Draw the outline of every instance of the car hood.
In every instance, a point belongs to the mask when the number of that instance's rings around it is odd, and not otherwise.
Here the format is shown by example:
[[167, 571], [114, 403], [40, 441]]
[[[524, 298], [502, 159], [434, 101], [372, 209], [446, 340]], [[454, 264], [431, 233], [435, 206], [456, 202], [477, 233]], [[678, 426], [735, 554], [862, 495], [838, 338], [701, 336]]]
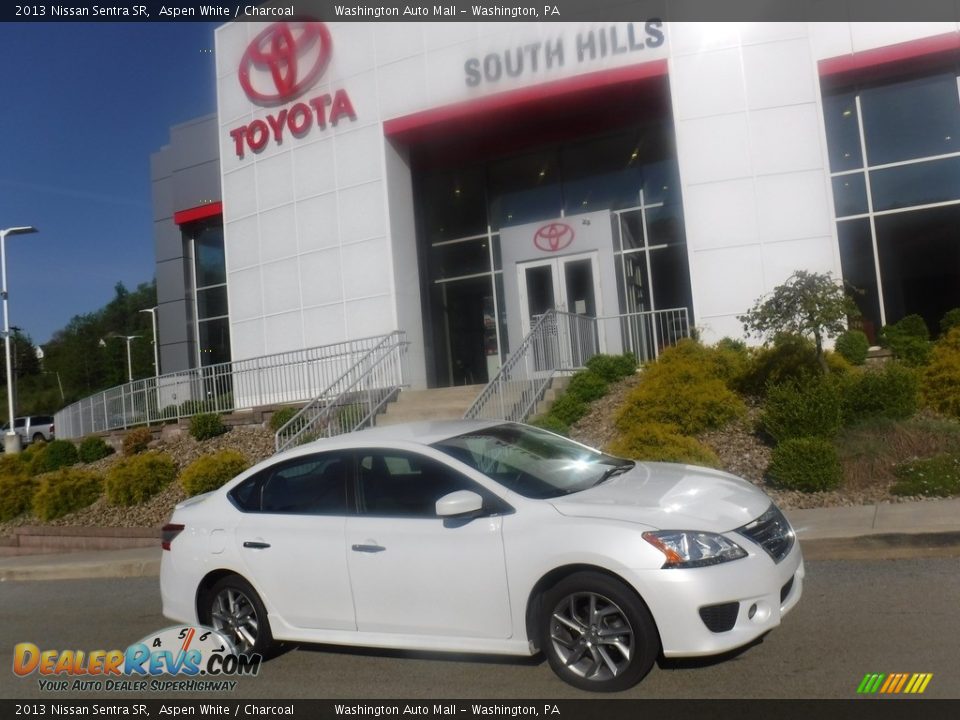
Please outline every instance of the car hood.
[[679, 464], [650, 462], [637, 464], [632, 470], [612, 478], [594, 488], [548, 501], [564, 516], [611, 519], [640, 523], [658, 529], [724, 532], [740, 527], [761, 515], [771, 504], [770, 498], [753, 485], [732, 475], [707, 468]]

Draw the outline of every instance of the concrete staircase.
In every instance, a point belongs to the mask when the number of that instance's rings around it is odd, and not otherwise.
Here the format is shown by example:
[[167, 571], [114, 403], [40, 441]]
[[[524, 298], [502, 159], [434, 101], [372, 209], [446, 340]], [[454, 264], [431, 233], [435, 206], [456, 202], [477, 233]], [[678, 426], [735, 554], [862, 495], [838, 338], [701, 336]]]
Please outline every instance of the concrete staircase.
[[557, 376], [552, 379], [550, 384], [544, 394], [544, 396], [537, 404], [531, 417], [538, 417], [547, 413], [554, 402], [564, 391], [569, 384], [570, 380], [570, 376]]
[[388, 404], [385, 413], [377, 417], [376, 426], [383, 426], [415, 421], [432, 420], [460, 419], [483, 389], [485, 385], [469, 385], [423, 390], [403, 390], [396, 401]]

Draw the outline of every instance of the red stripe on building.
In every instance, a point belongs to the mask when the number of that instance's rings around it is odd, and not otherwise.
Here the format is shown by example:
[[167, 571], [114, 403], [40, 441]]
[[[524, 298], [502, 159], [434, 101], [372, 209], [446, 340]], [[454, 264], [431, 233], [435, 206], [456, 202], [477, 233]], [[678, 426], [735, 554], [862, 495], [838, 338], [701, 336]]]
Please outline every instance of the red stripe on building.
[[846, 80], [868, 79], [874, 73], [885, 73], [895, 66], [898, 71], [910, 72], [941, 63], [960, 56], [960, 33], [952, 32], [944, 34], [910, 41], [821, 60], [818, 64], [820, 77], [833, 81], [842, 82]]
[[222, 215], [223, 209], [221, 201], [216, 201], [180, 211], [174, 212], [174, 222], [178, 225], [182, 225]]

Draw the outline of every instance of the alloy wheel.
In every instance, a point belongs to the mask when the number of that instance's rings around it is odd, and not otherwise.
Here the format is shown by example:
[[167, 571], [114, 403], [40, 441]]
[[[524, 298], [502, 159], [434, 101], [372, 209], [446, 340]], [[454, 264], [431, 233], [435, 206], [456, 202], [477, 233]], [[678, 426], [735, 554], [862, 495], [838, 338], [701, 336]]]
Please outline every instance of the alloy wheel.
[[242, 591], [233, 587], [225, 587], [216, 594], [213, 600], [211, 608], [211, 622], [214, 628], [228, 637], [233, 643], [238, 653], [249, 653], [256, 644], [259, 636], [259, 620], [255, 606], [249, 597]]
[[568, 595], [555, 606], [550, 621], [550, 637], [555, 653], [567, 668], [576, 675], [589, 681], [607, 681], [617, 677], [628, 668], [635, 653], [634, 631], [625, 612], [615, 603], [603, 595], [593, 592], [580, 592]]

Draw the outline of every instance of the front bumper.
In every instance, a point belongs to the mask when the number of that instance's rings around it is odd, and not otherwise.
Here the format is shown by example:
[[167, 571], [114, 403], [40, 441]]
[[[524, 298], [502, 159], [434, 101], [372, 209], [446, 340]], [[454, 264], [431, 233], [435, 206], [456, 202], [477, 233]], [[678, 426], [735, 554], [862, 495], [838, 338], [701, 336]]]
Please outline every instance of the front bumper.
[[[795, 542], [790, 552], [780, 563], [776, 563], [759, 547], [754, 546], [746, 558], [714, 566], [701, 568], [642, 570], [635, 571], [630, 579], [650, 610], [658, 627], [664, 655], [668, 657], [686, 657], [719, 654], [748, 644], [779, 625], [781, 618], [795, 606], [802, 594], [805, 570], [799, 543]], [[711, 617], [711, 611], [701, 614], [701, 609], [733, 604], [737, 607], [723, 608], [724, 621], [712, 625], [725, 628], [718, 632], [709, 628], [703, 616]]]

